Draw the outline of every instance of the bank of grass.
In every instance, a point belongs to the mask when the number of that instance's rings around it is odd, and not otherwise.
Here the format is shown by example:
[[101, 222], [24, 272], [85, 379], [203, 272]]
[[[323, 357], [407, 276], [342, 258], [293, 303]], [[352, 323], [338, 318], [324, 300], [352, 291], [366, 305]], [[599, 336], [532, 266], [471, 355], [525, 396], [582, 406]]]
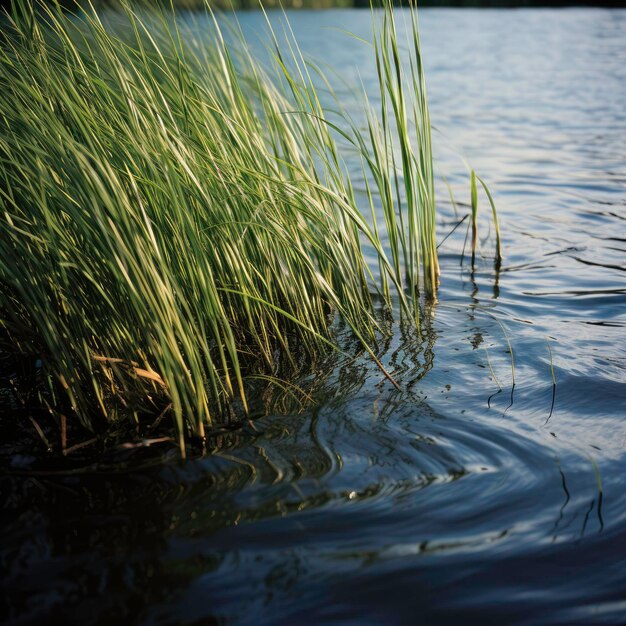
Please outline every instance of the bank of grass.
[[[401, 62], [391, 4], [374, 21], [374, 47], [382, 104], [380, 111], [368, 110], [365, 130], [326, 108], [292, 37], [274, 47], [271, 64], [260, 62], [237, 33], [223, 37], [216, 19], [210, 34], [197, 32], [167, 11], [137, 12], [127, 3], [105, 19], [90, 8], [73, 15], [45, 3], [18, 2], [0, 37], [0, 307], [3, 350], [35, 365], [37, 382], [28, 399], [63, 422], [77, 420], [92, 430], [124, 420], [149, 421], [165, 413], [172, 416], [183, 454], [187, 435], [201, 435], [236, 411], [245, 416], [250, 381], [277, 374], [276, 364], [310, 360], [333, 343], [330, 320], [339, 314], [374, 357], [377, 324], [372, 295], [403, 315], [417, 320], [420, 297], [433, 297], [438, 282], [432, 154], [429, 120], [415, 9], [410, 12], [411, 47], [408, 60]], [[363, 180], [371, 206], [359, 207], [336, 142], [349, 143], [363, 163]], [[376, 267], [368, 267], [362, 246], [374, 251]]]

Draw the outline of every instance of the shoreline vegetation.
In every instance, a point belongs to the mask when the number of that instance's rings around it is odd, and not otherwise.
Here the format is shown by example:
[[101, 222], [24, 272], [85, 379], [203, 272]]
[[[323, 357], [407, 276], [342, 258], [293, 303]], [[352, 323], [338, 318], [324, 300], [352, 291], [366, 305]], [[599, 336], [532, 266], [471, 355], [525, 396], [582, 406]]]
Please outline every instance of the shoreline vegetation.
[[[79, 17], [50, 4], [17, 1], [0, 38], [0, 350], [7, 365], [11, 406], [49, 447], [65, 453], [79, 442], [67, 440], [76, 425], [97, 434], [125, 424], [146, 432], [163, 422], [172, 424], [183, 457], [187, 443], [226, 423], [246, 421], [258, 385], [289, 385], [289, 375], [335, 345], [331, 322], [342, 319], [392, 384], [397, 384], [374, 356], [382, 327], [379, 309], [418, 325], [421, 304], [434, 299], [439, 279], [430, 119], [420, 50], [416, 7], [412, 6], [407, 20], [412, 44], [407, 58], [401, 59], [392, 4], [373, 20], [371, 52], [376, 60], [382, 106], [374, 111], [363, 94], [355, 98], [365, 112], [366, 127], [358, 126], [342, 106], [320, 69], [303, 59], [291, 31], [273, 35], [270, 64], [258, 60], [235, 27], [212, 16], [213, 36], [200, 38], [190, 25], [167, 11], [140, 11], [122, 0], [116, 12], [81, 11]], [[357, 180], [349, 177], [341, 155], [346, 146], [361, 160], [363, 175]], [[369, 206], [357, 205], [355, 186], [366, 189]], [[364, 245], [376, 259], [373, 267], [365, 260]], [[478, 192], [472, 174], [472, 198]]]

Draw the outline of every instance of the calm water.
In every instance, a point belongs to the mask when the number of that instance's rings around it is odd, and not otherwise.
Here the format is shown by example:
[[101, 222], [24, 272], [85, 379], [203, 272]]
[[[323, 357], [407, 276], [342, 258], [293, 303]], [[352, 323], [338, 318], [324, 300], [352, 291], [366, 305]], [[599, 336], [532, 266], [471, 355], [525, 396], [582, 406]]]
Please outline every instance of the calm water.
[[[257, 423], [257, 429], [230, 436], [222, 452], [181, 465], [174, 460], [150, 469], [70, 476], [0, 477], [5, 510], [0, 553], [6, 604], [13, 623], [272, 624], [432, 624], [451, 623], [587, 624], [626, 623], [626, 134], [626, 11], [470, 11], [422, 10], [421, 25], [433, 121], [438, 128], [440, 165], [462, 201], [468, 201], [467, 176], [456, 153], [462, 153], [490, 183], [500, 209], [505, 259], [498, 276], [490, 259], [494, 243], [488, 239], [475, 272], [460, 264], [464, 226], [443, 244], [440, 298], [422, 335], [398, 327], [384, 349], [384, 361], [402, 385], [396, 392], [362, 356], [352, 361], [329, 361], [316, 375], [321, 406], [300, 415], [265, 417]], [[371, 88], [374, 74], [367, 47], [331, 28], [346, 28], [367, 38], [370, 21], [367, 11], [293, 12], [291, 22], [306, 52], [335, 66], [351, 82], [360, 77]], [[457, 220], [443, 190], [441, 239]], [[260, 29], [259, 14], [241, 15], [245, 30]], [[516, 359], [513, 390], [511, 364], [505, 331]], [[488, 237], [487, 204], [482, 236]], [[550, 351], [557, 380], [553, 388]]]

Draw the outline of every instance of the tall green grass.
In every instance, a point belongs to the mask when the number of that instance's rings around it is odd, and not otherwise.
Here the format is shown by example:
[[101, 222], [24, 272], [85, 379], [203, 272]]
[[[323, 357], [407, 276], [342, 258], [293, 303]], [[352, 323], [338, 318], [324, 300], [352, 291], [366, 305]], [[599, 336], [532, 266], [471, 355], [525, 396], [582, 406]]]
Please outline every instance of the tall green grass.
[[[324, 106], [310, 66], [305, 63], [292, 35], [274, 45], [271, 64], [260, 62], [239, 34], [225, 36], [211, 13], [213, 35], [200, 37], [172, 12], [138, 12], [122, 1], [122, 10], [105, 18], [90, 8], [73, 15], [53, 6], [18, 2], [0, 35], [0, 319], [5, 351], [41, 361], [37, 402], [64, 419], [79, 419], [88, 429], [131, 418], [136, 421], [171, 410], [183, 453], [187, 434], [201, 435], [235, 409], [245, 413], [253, 373], [272, 374], [279, 362], [311, 361], [327, 344], [334, 345], [329, 321], [338, 313], [373, 356], [377, 327], [372, 294], [417, 320], [420, 295], [433, 298], [439, 277], [435, 235], [435, 209], [431, 132], [415, 8], [410, 9], [411, 49], [401, 61], [393, 7], [387, 3], [380, 19], [373, 19], [374, 49], [382, 106], [376, 111], [368, 105], [365, 130]], [[350, 143], [361, 160], [372, 218], [356, 203], [355, 182], [348, 177], [337, 142]], [[366, 244], [378, 259], [371, 268], [362, 253]]]

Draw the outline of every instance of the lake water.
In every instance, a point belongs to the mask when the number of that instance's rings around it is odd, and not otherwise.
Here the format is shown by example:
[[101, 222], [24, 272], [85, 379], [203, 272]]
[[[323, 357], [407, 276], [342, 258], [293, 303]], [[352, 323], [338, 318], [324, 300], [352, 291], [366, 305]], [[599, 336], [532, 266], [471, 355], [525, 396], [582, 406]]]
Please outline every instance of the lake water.
[[[504, 259], [500, 273], [495, 271], [486, 200], [481, 203], [483, 252], [473, 273], [462, 257], [465, 224], [440, 247], [443, 283], [422, 334], [398, 327], [382, 349], [383, 361], [401, 385], [396, 391], [364, 356], [351, 360], [329, 359], [315, 375], [320, 406], [298, 415], [264, 417], [252, 429], [227, 437], [219, 453], [182, 464], [174, 460], [138, 471], [113, 466], [100, 473], [0, 477], [5, 511], [0, 553], [6, 603], [12, 623], [273, 624], [602, 624], [626, 621], [626, 10], [427, 10], [419, 14], [439, 165], [463, 204], [469, 201], [467, 173], [457, 154], [462, 154], [489, 183], [500, 211]], [[368, 47], [336, 29], [370, 37], [368, 11], [291, 12], [290, 21], [304, 50], [370, 90], [376, 81]], [[458, 221], [443, 187], [439, 239]], [[240, 15], [244, 31], [261, 31], [263, 19], [257, 12]], [[508, 339], [514, 355], [514, 388]]]

